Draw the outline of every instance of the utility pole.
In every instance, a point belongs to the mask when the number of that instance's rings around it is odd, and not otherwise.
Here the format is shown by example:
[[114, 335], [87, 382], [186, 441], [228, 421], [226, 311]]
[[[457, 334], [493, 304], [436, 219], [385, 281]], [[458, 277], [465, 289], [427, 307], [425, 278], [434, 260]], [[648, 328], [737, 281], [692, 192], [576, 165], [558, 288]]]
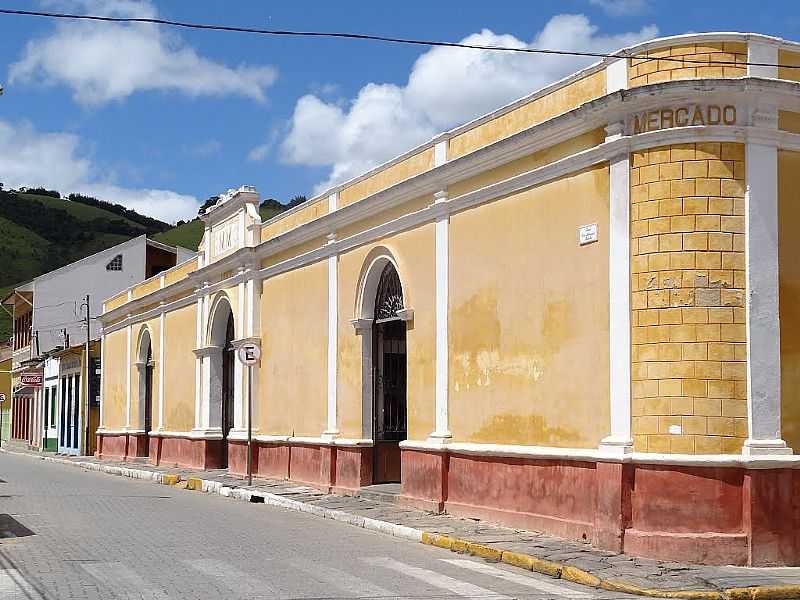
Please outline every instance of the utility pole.
[[85, 413], [85, 441], [84, 452], [88, 454], [90, 446], [90, 411], [91, 371], [90, 348], [91, 335], [90, 326], [90, 297], [87, 293], [85, 300], [86, 315], [85, 320], [86, 331], [85, 354], [85, 388], [86, 392]]

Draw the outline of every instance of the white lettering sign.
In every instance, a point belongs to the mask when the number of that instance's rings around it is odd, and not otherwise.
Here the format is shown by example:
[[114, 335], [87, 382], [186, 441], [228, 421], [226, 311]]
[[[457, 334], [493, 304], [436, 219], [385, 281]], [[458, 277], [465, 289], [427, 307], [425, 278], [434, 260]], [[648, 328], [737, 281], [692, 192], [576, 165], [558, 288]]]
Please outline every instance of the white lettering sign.
[[690, 105], [684, 106], [665, 107], [633, 115], [629, 118], [628, 133], [637, 134], [664, 129], [697, 126], [732, 126], [737, 124], [737, 108], [733, 105]]
[[237, 222], [230, 222], [217, 231], [215, 233], [215, 255], [220, 255], [238, 246], [239, 241], [238, 234]]
[[246, 343], [241, 345], [237, 351], [237, 355], [241, 363], [248, 366], [251, 366], [257, 363], [261, 354], [259, 346], [253, 343]]
[[578, 241], [581, 246], [594, 242], [598, 241], [598, 226], [597, 223], [595, 223], [582, 226], [579, 229]]

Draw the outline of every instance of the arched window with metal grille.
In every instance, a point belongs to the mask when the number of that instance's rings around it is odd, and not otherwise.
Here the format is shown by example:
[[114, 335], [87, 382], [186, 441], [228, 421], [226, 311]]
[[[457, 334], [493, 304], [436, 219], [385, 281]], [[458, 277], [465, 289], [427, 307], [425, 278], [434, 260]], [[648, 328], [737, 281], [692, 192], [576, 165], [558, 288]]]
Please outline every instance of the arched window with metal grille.
[[375, 305], [375, 320], [378, 322], [398, 318], [398, 311], [403, 309], [404, 305], [402, 288], [398, 273], [393, 264], [391, 262], [386, 264], [382, 272], [377, 290]]

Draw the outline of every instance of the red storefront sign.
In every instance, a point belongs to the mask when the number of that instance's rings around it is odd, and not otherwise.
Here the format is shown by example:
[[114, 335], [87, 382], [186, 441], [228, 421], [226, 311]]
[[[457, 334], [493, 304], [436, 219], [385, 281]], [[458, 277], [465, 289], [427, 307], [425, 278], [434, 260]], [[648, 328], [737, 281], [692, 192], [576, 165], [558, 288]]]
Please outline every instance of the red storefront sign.
[[23, 386], [36, 387], [42, 387], [43, 379], [43, 373], [24, 373], [20, 375], [20, 382]]

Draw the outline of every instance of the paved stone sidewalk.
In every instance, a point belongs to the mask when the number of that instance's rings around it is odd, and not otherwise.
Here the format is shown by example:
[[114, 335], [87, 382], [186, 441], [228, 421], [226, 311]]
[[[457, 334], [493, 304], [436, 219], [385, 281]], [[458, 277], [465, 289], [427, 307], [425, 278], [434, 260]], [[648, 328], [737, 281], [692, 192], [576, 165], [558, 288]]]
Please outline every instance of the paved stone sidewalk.
[[[483, 521], [425, 512], [367, 498], [329, 495], [311, 487], [281, 480], [255, 479], [249, 488], [241, 478], [232, 476], [223, 470], [202, 471], [154, 466], [141, 462], [118, 462], [87, 457], [69, 457], [45, 455], [46, 459], [55, 460], [97, 470], [107, 467], [136, 470], [131, 476], [153, 475], [177, 475], [183, 483], [197, 478], [204, 481], [202, 489], [253, 501], [263, 500], [269, 503], [343, 520], [365, 527], [365, 519], [372, 524], [369, 528], [404, 537], [414, 537], [428, 543], [464, 551], [463, 540], [492, 549], [525, 555], [575, 569], [581, 575], [572, 579], [582, 583], [616, 582], [623, 584], [619, 591], [650, 590], [649, 597], [658, 589], [660, 597], [716, 598], [800, 598], [800, 588], [769, 589], [786, 586], [800, 586], [800, 568], [774, 568], [710, 567], [638, 558], [599, 550], [586, 543], [574, 542], [530, 531], [506, 528]], [[732, 588], [760, 588], [751, 590], [732, 591]], [[547, 569], [533, 568], [543, 573]], [[36, 457], [40, 453], [28, 452]], [[170, 478], [158, 479], [167, 482]]]

